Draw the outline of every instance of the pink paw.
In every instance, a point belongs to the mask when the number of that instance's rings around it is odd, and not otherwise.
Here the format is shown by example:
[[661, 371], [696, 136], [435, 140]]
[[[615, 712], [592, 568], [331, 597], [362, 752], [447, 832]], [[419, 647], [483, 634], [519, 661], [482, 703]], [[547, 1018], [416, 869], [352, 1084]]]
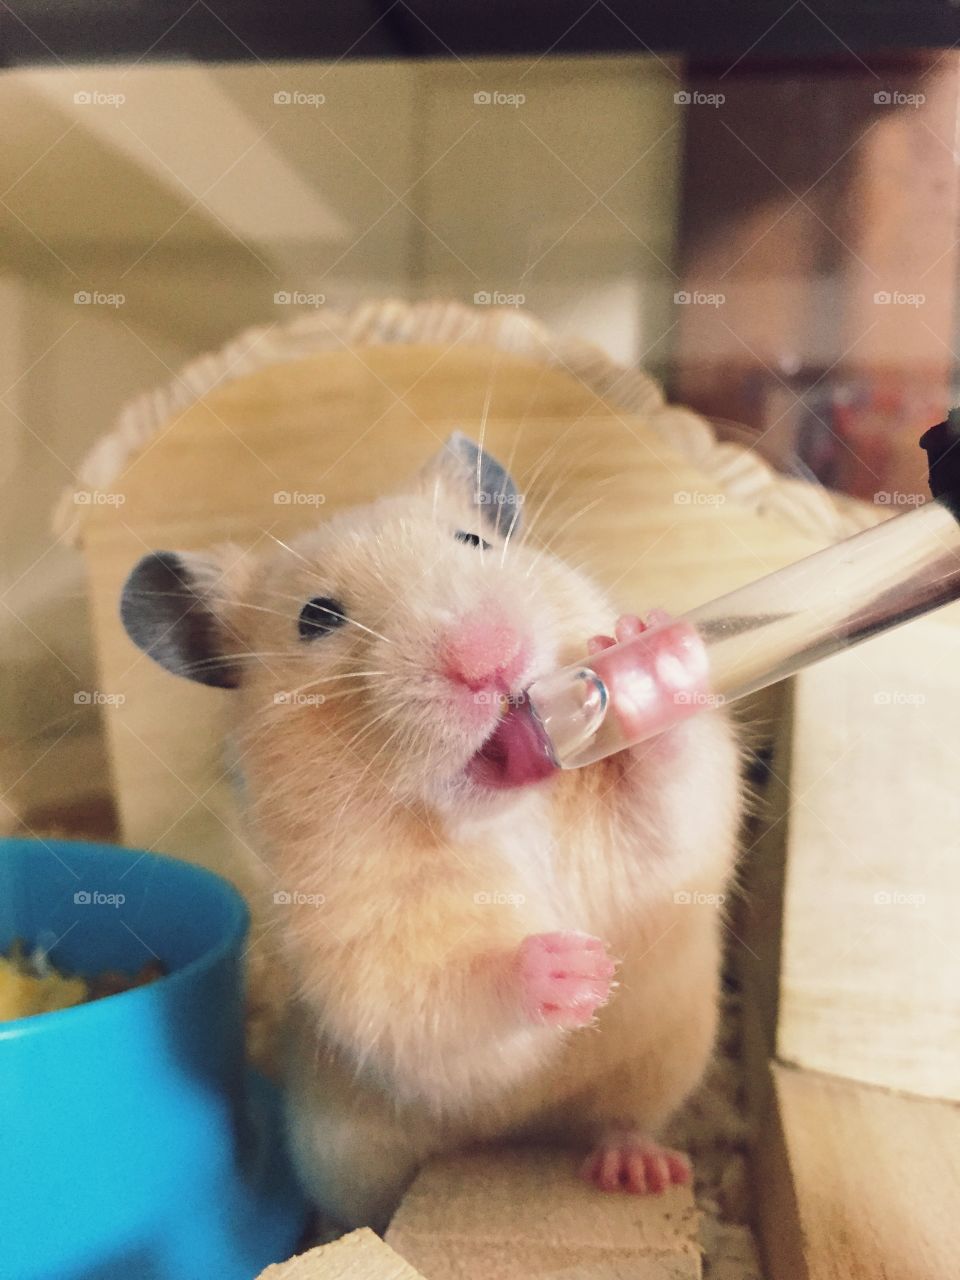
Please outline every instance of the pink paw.
[[581, 1178], [606, 1191], [625, 1190], [634, 1194], [661, 1194], [671, 1186], [689, 1184], [693, 1176], [689, 1158], [681, 1152], [671, 1149], [638, 1134], [621, 1133], [608, 1138], [587, 1158], [580, 1170]]
[[522, 1002], [532, 1020], [563, 1028], [578, 1027], [590, 1022], [595, 1012], [608, 999], [616, 966], [607, 953], [603, 942], [587, 934], [572, 932], [558, 932], [528, 936], [521, 944], [517, 956]]
[[634, 638], [649, 629], [665, 625], [673, 621], [673, 616], [661, 609], [655, 609], [648, 614], [646, 622], [636, 615], [626, 614], [617, 619], [615, 626], [615, 637], [603, 635], [592, 636], [588, 641], [588, 654], [593, 654], [616, 644], [625, 642]]

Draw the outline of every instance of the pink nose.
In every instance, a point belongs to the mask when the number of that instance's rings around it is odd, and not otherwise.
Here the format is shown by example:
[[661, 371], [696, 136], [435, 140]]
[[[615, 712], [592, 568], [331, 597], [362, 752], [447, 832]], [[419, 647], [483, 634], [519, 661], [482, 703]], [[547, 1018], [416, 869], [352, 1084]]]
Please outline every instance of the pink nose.
[[460, 619], [444, 636], [441, 645], [441, 660], [445, 674], [473, 689], [477, 689], [496, 684], [510, 685], [520, 675], [525, 661], [524, 647], [521, 635], [502, 616], [492, 611], [477, 611]]

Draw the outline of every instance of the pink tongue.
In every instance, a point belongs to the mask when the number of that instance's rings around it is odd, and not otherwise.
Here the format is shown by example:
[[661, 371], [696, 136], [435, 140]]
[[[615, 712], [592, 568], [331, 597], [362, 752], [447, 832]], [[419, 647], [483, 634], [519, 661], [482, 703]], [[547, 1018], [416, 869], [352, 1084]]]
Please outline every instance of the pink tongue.
[[472, 780], [484, 786], [496, 789], [514, 788], [542, 780], [554, 772], [555, 768], [544, 739], [527, 704], [509, 708], [499, 722], [494, 732], [468, 764], [467, 771]]

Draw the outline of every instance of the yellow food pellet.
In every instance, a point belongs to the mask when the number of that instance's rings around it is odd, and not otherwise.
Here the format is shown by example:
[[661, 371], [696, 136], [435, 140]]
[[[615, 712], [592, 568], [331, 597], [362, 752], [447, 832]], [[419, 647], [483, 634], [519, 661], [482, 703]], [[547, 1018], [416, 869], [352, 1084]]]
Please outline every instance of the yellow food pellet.
[[54, 970], [40, 978], [24, 971], [15, 960], [0, 955], [0, 1022], [72, 1007], [89, 999], [89, 988], [85, 979], [65, 976]]

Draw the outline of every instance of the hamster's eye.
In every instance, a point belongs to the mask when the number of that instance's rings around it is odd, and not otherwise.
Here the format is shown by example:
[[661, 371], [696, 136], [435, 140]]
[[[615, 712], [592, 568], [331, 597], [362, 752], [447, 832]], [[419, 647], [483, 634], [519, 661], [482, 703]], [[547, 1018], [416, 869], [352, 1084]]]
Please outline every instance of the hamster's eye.
[[466, 544], [488, 550], [491, 548], [491, 544], [475, 533], [458, 530], [455, 533], [456, 539]]
[[343, 605], [335, 599], [328, 597], [316, 597], [306, 603], [299, 614], [298, 627], [300, 637], [305, 640], [315, 639], [342, 625], [347, 620]]

